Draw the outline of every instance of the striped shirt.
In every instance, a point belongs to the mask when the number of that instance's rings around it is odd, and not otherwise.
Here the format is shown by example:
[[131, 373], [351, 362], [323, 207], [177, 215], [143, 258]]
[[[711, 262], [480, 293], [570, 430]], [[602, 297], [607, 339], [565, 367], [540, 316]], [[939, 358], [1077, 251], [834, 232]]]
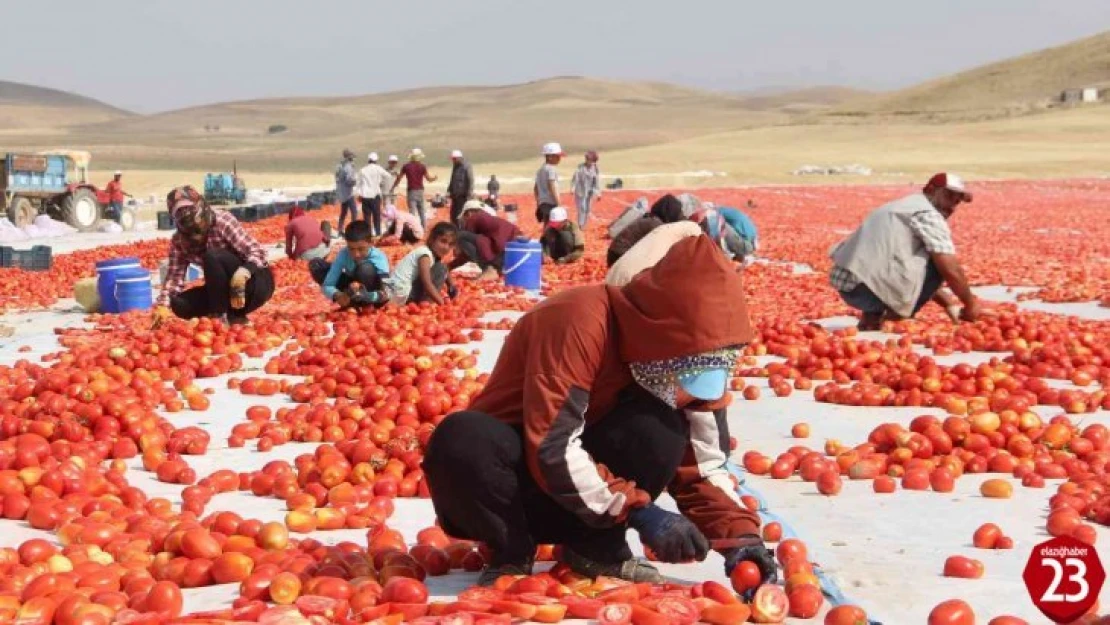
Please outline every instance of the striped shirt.
[[[909, 227], [922, 242], [926, 251], [932, 254], [955, 254], [956, 250], [949, 225], [943, 215], [937, 209], [929, 208], [913, 214], [909, 222]], [[843, 292], [850, 292], [860, 284], [860, 280], [850, 271], [835, 264], [830, 271], [829, 282], [837, 290]]]
[[225, 249], [234, 253], [251, 271], [268, 266], [267, 253], [261, 244], [243, 229], [242, 225], [231, 213], [221, 210], [214, 210], [213, 220], [203, 249], [189, 245], [180, 233], [176, 233], [171, 240], [166, 278], [158, 303], [164, 304], [173, 296], [181, 292], [184, 288], [187, 269], [190, 263], [203, 266], [203, 256], [207, 251]]

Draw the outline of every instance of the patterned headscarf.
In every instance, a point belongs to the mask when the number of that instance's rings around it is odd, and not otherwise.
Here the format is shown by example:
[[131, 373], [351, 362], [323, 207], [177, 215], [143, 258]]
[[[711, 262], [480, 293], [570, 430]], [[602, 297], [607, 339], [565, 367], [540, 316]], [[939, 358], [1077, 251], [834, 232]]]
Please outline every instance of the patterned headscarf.
[[677, 408], [677, 390], [683, 378], [690, 377], [710, 369], [724, 369], [731, 373], [741, 353], [741, 349], [731, 347], [670, 359], [630, 363], [630, 369], [634, 380], [642, 387], [672, 408]]
[[186, 185], [175, 189], [167, 196], [167, 206], [171, 214], [178, 233], [188, 240], [199, 243], [206, 234], [214, 219], [214, 212], [201, 195], [194, 187]]

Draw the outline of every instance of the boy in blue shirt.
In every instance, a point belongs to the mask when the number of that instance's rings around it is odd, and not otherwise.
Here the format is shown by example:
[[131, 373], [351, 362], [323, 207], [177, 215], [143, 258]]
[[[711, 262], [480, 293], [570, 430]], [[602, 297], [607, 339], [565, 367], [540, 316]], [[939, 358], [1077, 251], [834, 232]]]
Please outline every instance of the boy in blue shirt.
[[309, 262], [309, 269], [313, 278], [321, 287], [323, 294], [343, 308], [352, 307], [361, 308], [372, 305], [381, 306], [388, 302], [388, 297], [383, 289], [383, 279], [389, 277], [390, 269], [387, 257], [379, 250], [373, 247], [371, 241], [372, 233], [370, 224], [365, 221], [352, 221], [343, 232], [347, 247], [340, 250], [331, 264], [323, 259], [315, 259]]

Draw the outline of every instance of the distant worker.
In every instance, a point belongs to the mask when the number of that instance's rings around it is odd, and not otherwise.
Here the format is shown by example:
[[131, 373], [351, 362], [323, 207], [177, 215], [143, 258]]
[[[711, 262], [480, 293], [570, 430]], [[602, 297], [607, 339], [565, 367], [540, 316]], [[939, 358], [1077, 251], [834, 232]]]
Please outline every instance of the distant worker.
[[417, 217], [406, 211], [391, 205], [386, 207], [384, 212], [385, 228], [384, 235], [390, 239], [396, 239], [401, 243], [414, 244], [424, 239], [424, 229]]
[[289, 212], [289, 221], [285, 227], [285, 253], [290, 259], [310, 261], [319, 258], [325, 258], [330, 250], [330, 225], [326, 221], [322, 224], [318, 223], [315, 218], [309, 215], [303, 207], [295, 205]]
[[[271, 298], [275, 289], [274, 275], [268, 263], [266, 250], [260, 242], [245, 231], [241, 223], [228, 211], [212, 209], [197, 190], [189, 185], [172, 190], [167, 197], [167, 205], [177, 229], [170, 242], [168, 270], [154, 314], [154, 327], [159, 326], [173, 314], [182, 319], [213, 317], [226, 318], [228, 325], [246, 324], [248, 314], [259, 308]], [[204, 284], [184, 291], [186, 271], [190, 264], [200, 264], [204, 273]]]
[[395, 193], [402, 177], [406, 178], [407, 188], [406, 201], [409, 212], [418, 216], [422, 225], [426, 229], [426, 220], [424, 204], [424, 182], [435, 182], [437, 177], [430, 174], [427, 168], [423, 163], [424, 154], [420, 148], [413, 148], [409, 157], [409, 162], [402, 166], [395, 179], [391, 192]]
[[124, 191], [122, 187], [122, 171], [115, 171], [113, 180], [108, 183], [105, 190], [109, 198], [109, 202], [108, 217], [117, 222], [121, 220], [124, 198], [132, 196]]
[[546, 224], [549, 211], [559, 205], [559, 177], [557, 166], [565, 154], [559, 143], [546, 143], [542, 149], [544, 163], [536, 173], [534, 188], [534, 196], [536, 204], [536, 219], [541, 224]]
[[[889, 203], [870, 213], [856, 231], [832, 249], [830, 256], [834, 264], [830, 272], [830, 282], [847, 304], [863, 313], [858, 329], [866, 331], [879, 330], [884, 319], [912, 318], [930, 299], [942, 306], [952, 320], [976, 321], [980, 314], [980, 304], [972, 293], [958, 259], [947, 220], [961, 202], [972, 202], [972, 195], [958, 176], [940, 172], [931, 178], [921, 192]], [[955, 294], [955, 298], [939, 288], [945, 281]], [[962, 310], [955, 299], [963, 303]]]
[[[718, 206], [717, 210], [728, 224], [739, 239], [725, 240], [727, 251], [733, 254], [736, 260], [743, 260], [758, 251], [758, 231], [754, 222], [747, 214], [736, 208], [724, 206]], [[749, 199], [748, 204], [752, 204]]]
[[336, 168], [335, 175], [335, 189], [337, 200], [340, 204], [341, 208], [338, 224], [338, 229], [343, 232], [348, 213], [350, 213], [352, 222], [358, 219], [358, 209], [355, 203], [354, 190], [357, 183], [357, 174], [354, 164], [355, 155], [351, 150], [345, 149], [342, 154], [343, 159]]
[[577, 214], [576, 216], [578, 225], [582, 230], [586, 228], [592, 204], [597, 199], [601, 197], [600, 174], [598, 166], [599, 157], [596, 151], [590, 151], [586, 152], [584, 162], [580, 164], [573, 175], [571, 184], [574, 195]]
[[571, 263], [581, 258], [585, 250], [585, 243], [582, 232], [577, 223], [569, 219], [566, 208], [556, 207], [549, 212], [547, 225], [541, 237], [542, 252], [558, 264]]
[[399, 163], [399, 157], [396, 155], [389, 155], [387, 162], [386, 170], [389, 174], [389, 179], [382, 183], [383, 212], [386, 206], [392, 205], [396, 206], [396, 196], [393, 192], [393, 183], [398, 173]]
[[492, 280], [498, 278], [503, 269], [504, 253], [508, 242], [521, 236], [521, 232], [514, 224], [497, 216], [479, 201], [473, 200], [466, 203], [460, 218], [461, 224], [457, 246], [458, 252], [450, 268], [454, 269], [473, 261], [483, 271], [478, 280]]
[[452, 163], [452, 170], [447, 190], [450, 201], [450, 222], [456, 224], [460, 216], [464, 205], [472, 197], [474, 185], [474, 176], [472, 167], [466, 160], [461, 150], [453, 150], [450, 156]]
[[501, 186], [500, 183], [495, 175], [491, 175], [489, 180], [487, 184], [487, 193], [491, 198], [495, 198], [500, 195], [500, 190]]
[[375, 151], [368, 154], [368, 161], [366, 166], [359, 170], [355, 192], [360, 197], [361, 201], [364, 219], [370, 222], [372, 216], [373, 236], [381, 236], [382, 232], [381, 222], [382, 200], [381, 190], [383, 185], [392, 178], [387, 170], [378, 164], [378, 155]]

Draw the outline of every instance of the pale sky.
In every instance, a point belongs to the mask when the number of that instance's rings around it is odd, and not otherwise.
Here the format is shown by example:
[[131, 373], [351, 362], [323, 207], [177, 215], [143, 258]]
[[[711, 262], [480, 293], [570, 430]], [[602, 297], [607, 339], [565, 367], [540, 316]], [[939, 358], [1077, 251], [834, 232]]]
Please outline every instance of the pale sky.
[[135, 111], [150, 112], [214, 102], [278, 96], [351, 95], [448, 84], [509, 84], [559, 75], [658, 80], [721, 90], [747, 90], [766, 86], [836, 84], [873, 89], [891, 89], [1110, 29], [1110, 0], [762, 0], [562, 0], [554, 3], [535, 0], [58, 0], [40, 1], [3, 1], [4, 36], [0, 37], [0, 79], [69, 90]]

